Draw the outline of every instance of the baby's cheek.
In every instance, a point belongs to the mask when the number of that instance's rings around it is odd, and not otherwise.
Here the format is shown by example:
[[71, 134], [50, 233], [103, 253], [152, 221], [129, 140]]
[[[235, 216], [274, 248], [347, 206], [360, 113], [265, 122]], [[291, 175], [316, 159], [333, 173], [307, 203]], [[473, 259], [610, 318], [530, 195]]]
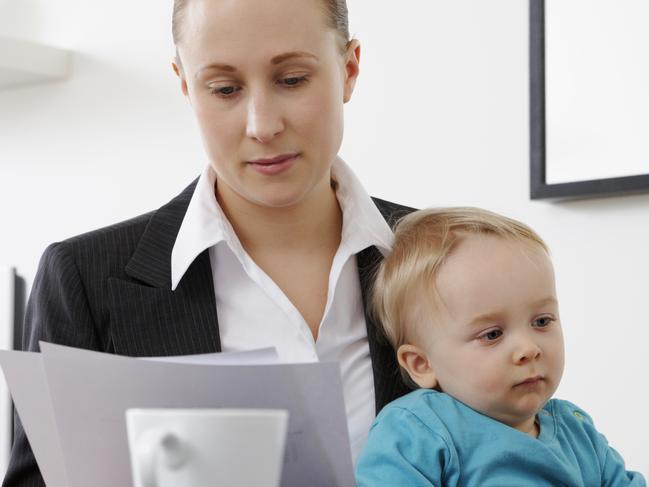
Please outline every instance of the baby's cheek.
[[505, 381], [503, 376], [497, 372], [491, 372], [487, 371], [480, 374], [480, 383], [476, 384], [476, 388], [480, 390], [487, 398], [493, 399], [499, 396], [502, 396], [505, 391]]
[[497, 380], [490, 376], [484, 375], [477, 377], [468, 386], [465, 390], [466, 397], [464, 402], [473, 408], [486, 415], [493, 416], [495, 411], [500, 410], [499, 406], [503, 400], [503, 391]]

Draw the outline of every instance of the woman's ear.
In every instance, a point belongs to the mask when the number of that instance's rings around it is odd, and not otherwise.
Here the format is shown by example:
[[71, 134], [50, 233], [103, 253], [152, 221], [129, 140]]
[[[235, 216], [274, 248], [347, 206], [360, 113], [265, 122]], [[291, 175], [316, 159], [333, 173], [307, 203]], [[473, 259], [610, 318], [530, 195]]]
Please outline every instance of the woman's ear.
[[400, 366], [406, 370], [413, 381], [422, 388], [432, 389], [437, 386], [437, 378], [424, 351], [414, 345], [404, 344], [399, 347], [397, 351], [397, 356]]
[[343, 102], [346, 103], [351, 99], [355, 84], [359, 74], [360, 54], [360, 44], [358, 40], [352, 39], [348, 44], [344, 57], [345, 59], [345, 77]]
[[184, 73], [181, 66], [178, 58], [175, 58], [172, 62], [172, 67], [175, 73], [178, 77], [181, 82], [181, 90], [184, 96], [188, 95], [187, 83], [185, 79]]

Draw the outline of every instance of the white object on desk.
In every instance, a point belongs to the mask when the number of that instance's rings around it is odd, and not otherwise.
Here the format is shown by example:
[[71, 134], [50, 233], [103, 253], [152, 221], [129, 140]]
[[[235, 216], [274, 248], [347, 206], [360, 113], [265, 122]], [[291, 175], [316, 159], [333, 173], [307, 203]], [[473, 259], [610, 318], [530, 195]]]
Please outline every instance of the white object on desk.
[[129, 409], [126, 414], [129, 447], [135, 487], [175, 487], [179, 486], [208, 487], [215, 485], [222, 487], [278, 487], [280, 482], [288, 422], [288, 411], [282, 410], [231, 409]]

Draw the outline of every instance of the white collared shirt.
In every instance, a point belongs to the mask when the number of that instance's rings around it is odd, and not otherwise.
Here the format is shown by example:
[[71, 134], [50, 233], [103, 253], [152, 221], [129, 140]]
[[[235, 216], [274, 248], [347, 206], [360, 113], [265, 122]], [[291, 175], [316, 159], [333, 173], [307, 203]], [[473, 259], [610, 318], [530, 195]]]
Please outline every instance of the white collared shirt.
[[282, 362], [338, 361], [340, 366], [353, 460], [355, 462], [366, 440], [369, 428], [375, 416], [375, 398], [372, 368], [357, 265], [355, 254], [374, 244], [384, 255], [391, 248], [393, 235], [388, 225], [352, 171], [341, 159], [337, 158], [332, 167], [332, 176], [338, 184], [336, 194], [343, 215], [342, 236], [330, 270], [326, 305], [316, 342], [308, 325], [298, 310], [269, 276], [247, 254], [213, 194], [216, 175], [209, 165], [199, 179], [173, 248], [171, 262], [172, 290], [176, 288], [185, 272], [199, 254], [208, 248], [212, 268], [222, 351], [238, 351], [275, 346]]

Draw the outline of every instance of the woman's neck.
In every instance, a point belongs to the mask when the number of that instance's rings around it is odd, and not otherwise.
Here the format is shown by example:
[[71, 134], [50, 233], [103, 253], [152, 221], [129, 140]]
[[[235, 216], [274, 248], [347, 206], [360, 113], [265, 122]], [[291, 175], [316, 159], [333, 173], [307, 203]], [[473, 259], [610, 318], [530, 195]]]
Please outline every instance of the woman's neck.
[[226, 188], [220, 191], [216, 188], [216, 196], [220, 205], [245, 249], [252, 254], [258, 249], [264, 252], [308, 251], [312, 249], [333, 246], [335, 251], [339, 244], [342, 230], [342, 214], [334, 190], [327, 181], [315, 188], [303, 200], [291, 206], [275, 207], [262, 206], [246, 199]]

